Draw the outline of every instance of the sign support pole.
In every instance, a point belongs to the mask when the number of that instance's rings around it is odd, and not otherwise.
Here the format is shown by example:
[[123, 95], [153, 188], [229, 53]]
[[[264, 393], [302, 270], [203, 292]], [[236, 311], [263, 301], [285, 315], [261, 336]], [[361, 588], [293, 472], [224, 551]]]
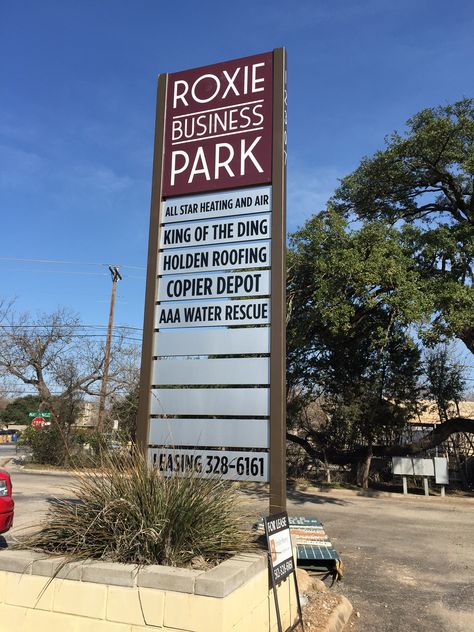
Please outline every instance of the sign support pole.
[[136, 438], [138, 447], [145, 457], [147, 457], [150, 416], [150, 389], [154, 348], [154, 309], [157, 293], [157, 264], [160, 239], [160, 223], [162, 192], [163, 158], [164, 146], [164, 128], [168, 75], [163, 73], [158, 79], [158, 90], [155, 129], [155, 150], [153, 162], [153, 171], [150, 220], [147, 271], [143, 335], [140, 381], [140, 396], [137, 420], [137, 433]]
[[286, 294], [286, 112], [286, 51], [282, 48], [274, 50], [273, 65], [273, 146], [272, 169], [272, 274], [271, 282], [272, 292], [271, 319], [270, 414], [270, 515], [286, 511]]
[[[272, 590], [274, 595], [275, 610], [278, 628], [278, 632], [283, 632], [278, 597], [277, 591], [277, 587], [272, 570], [270, 573], [272, 586]], [[272, 555], [268, 554], [269, 566], [271, 569], [271, 556]]]

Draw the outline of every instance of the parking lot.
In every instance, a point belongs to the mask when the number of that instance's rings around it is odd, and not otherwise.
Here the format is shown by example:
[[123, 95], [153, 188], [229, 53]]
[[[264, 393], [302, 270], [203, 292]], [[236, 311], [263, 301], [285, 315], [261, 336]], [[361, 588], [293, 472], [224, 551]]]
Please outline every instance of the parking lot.
[[[474, 499], [459, 499], [392, 496], [362, 497], [353, 492], [338, 491], [330, 494], [307, 490], [288, 492], [288, 513], [295, 516], [316, 517], [323, 522], [325, 529], [339, 553], [345, 566], [344, 578], [335, 589], [347, 596], [361, 617], [354, 618], [351, 630], [362, 632], [474, 632]], [[250, 500], [252, 507], [265, 511], [268, 503], [262, 498]]]
[[[376, 632], [432, 632], [467, 632], [474, 631], [474, 499], [466, 499], [383, 496], [368, 498], [344, 491], [325, 493], [308, 490], [289, 492], [288, 513], [297, 516], [316, 517], [320, 519], [345, 564], [345, 578], [333, 589], [341, 592], [349, 598], [361, 618], [354, 619], [352, 630]], [[63, 488], [71, 482], [71, 477], [57, 474], [33, 473], [11, 469], [16, 505], [15, 527], [8, 535], [7, 541], [12, 541], [29, 525], [36, 524], [48, 505], [48, 498], [67, 494]], [[253, 516], [267, 512], [268, 503], [264, 487], [245, 491], [245, 502]]]

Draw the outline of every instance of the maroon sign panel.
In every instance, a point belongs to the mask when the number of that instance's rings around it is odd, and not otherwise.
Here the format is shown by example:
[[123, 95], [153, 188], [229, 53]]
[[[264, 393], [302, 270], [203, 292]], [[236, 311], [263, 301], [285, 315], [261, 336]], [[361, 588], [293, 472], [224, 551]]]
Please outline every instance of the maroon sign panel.
[[166, 109], [164, 152], [163, 197], [271, 183], [272, 145], [272, 105], [273, 56], [271, 52], [176, 73], [169, 75]]

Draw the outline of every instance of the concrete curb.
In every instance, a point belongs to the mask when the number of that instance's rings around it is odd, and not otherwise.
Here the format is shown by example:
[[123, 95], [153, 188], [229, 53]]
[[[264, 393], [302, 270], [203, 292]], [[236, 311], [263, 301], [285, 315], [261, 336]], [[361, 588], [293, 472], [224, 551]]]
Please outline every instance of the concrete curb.
[[306, 493], [319, 496], [338, 497], [352, 497], [377, 499], [392, 498], [401, 499], [409, 501], [434, 502], [438, 501], [443, 504], [451, 502], [463, 502], [474, 503], [474, 497], [464, 496], [455, 496], [447, 494], [444, 498], [438, 495], [433, 495], [427, 496], [419, 494], [412, 494], [404, 495], [399, 492], [389, 492], [370, 489], [366, 491], [341, 488], [327, 488], [314, 486], [296, 485], [288, 485], [288, 499], [291, 499], [292, 493]]
[[20, 474], [28, 474], [32, 475], [34, 474], [44, 476], [50, 476], [76, 478], [92, 473], [96, 474], [98, 476], [104, 476], [97, 470], [92, 470], [88, 469], [80, 470], [52, 470], [37, 468], [38, 469], [12, 464], [7, 469], [11, 475]]
[[234, 591], [267, 567], [267, 557], [265, 552], [251, 552], [234, 556], [208, 571], [199, 571], [191, 569], [155, 565], [143, 566], [88, 560], [81, 562], [69, 562], [63, 557], [52, 557], [45, 553], [16, 549], [5, 549], [0, 552], [0, 571], [7, 571], [27, 575], [32, 575], [77, 581], [125, 587], [154, 588], [218, 598], [222, 598]]
[[53, 470], [28, 468], [26, 467], [15, 465], [9, 468], [10, 473], [13, 474], [17, 473], [34, 474], [44, 475], [51, 476], [67, 476], [72, 477], [76, 476], [76, 471], [72, 470]]
[[[439, 502], [443, 504], [456, 503], [461, 502], [474, 503], [474, 497], [453, 496], [448, 493], [445, 497], [431, 495], [427, 497], [423, 495], [413, 494], [404, 495], [399, 492], [388, 492], [371, 489], [366, 491], [360, 490], [341, 488], [330, 488], [290, 483], [288, 485], [288, 500], [292, 500], [292, 494], [301, 492], [323, 497], [348, 497], [380, 499], [389, 498], [402, 499], [409, 502], [417, 501], [424, 502]], [[88, 473], [91, 470], [47, 470], [30, 468], [14, 465], [14, 467], [7, 468], [10, 474], [20, 473], [62, 477], [66, 476], [72, 478]], [[255, 484], [255, 491], [265, 487], [261, 484]], [[241, 485], [245, 489], [252, 489], [251, 485]], [[6, 467], [10, 459], [4, 463], [2, 467]]]
[[353, 611], [353, 607], [347, 598], [341, 595], [341, 601], [331, 613], [325, 627], [321, 629], [321, 632], [342, 632], [349, 621]]

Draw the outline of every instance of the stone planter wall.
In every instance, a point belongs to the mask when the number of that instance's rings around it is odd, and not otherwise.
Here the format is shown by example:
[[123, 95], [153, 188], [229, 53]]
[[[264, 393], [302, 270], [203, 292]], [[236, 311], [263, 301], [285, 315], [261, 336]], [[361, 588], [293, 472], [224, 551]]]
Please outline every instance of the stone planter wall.
[[[143, 632], [155, 629], [172, 632], [272, 632], [277, 629], [273, 594], [270, 587], [266, 555], [262, 553], [240, 554], [205, 572], [160, 566], [149, 566], [138, 569], [133, 565], [97, 562], [69, 563], [53, 578], [62, 561], [33, 552], [4, 550], [0, 554], [0, 632]], [[293, 578], [288, 578], [278, 589], [282, 622], [285, 629], [297, 618], [296, 601]]]

